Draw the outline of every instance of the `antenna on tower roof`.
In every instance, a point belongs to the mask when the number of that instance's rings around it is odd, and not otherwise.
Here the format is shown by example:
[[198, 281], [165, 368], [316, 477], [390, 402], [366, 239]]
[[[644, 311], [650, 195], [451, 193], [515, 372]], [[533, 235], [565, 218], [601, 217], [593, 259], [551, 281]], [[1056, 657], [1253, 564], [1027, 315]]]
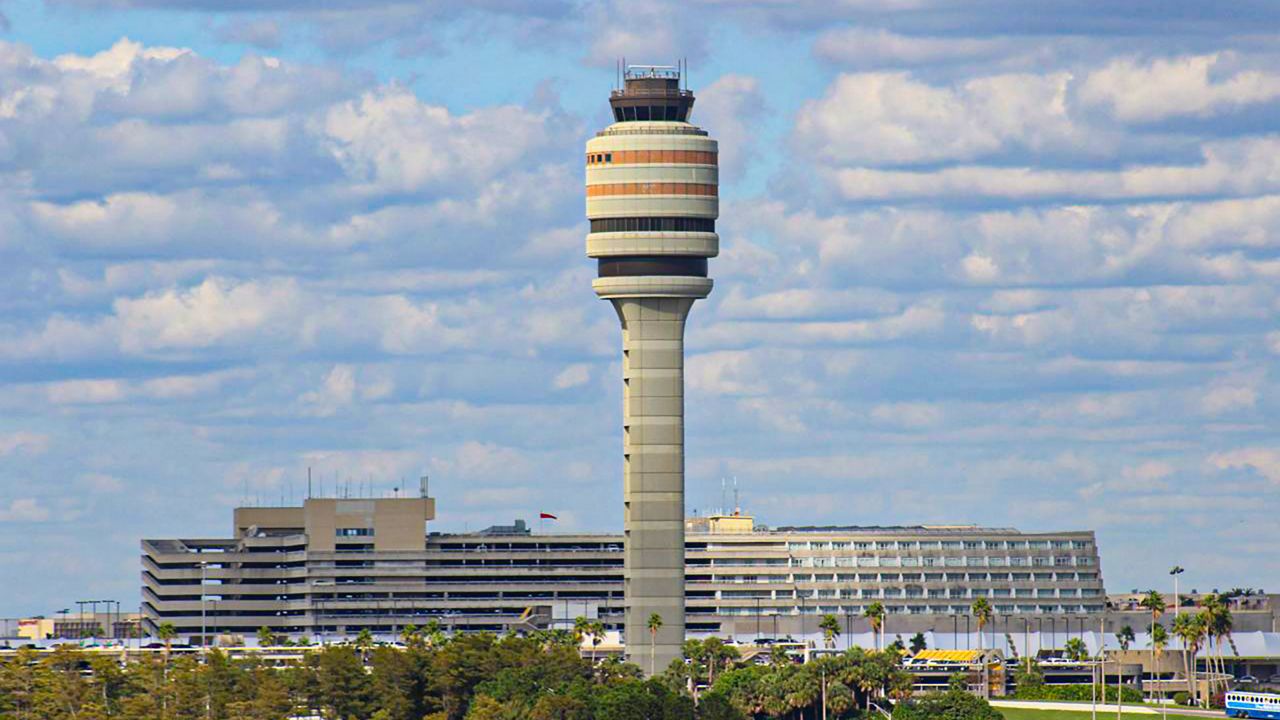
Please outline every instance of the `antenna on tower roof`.
[[738, 484], [736, 476], [733, 478], [734, 494], [734, 515], [739, 515], [741, 511], [740, 509]]

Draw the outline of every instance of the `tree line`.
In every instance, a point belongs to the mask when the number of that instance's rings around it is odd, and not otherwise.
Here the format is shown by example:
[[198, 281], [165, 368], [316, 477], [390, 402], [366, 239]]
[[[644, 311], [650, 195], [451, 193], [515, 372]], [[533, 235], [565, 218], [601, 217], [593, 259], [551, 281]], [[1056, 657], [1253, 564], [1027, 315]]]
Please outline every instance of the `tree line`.
[[540, 631], [525, 636], [470, 633], [448, 636], [437, 628], [405, 629], [402, 646], [377, 645], [367, 636], [351, 644], [313, 648], [299, 659], [275, 664], [258, 656], [233, 658], [214, 648], [201, 656], [88, 652], [69, 645], [43, 655], [24, 649], [0, 659], [0, 720], [286, 720], [303, 717], [346, 720], [746, 720], [822, 718], [852, 718], [896, 706], [894, 717], [912, 718], [942, 702], [970, 708], [977, 700], [980, 714], [957, 714], [956, 718], [998, 718], [983, 702], [959, 689], [908, 702], [913, 678], [900, 665], [900, 652], [853, 649], [820, 657], [802, 665], [778, 650], [764, 664], [744, 663], [735, 648], [716, 638], [687, 641], [683, 659], [645, 680], [639, 667], [612, 657], [594, 662], [579, 651], [582, 639], [600, 631], [589, 623], [580, 623], [577, 631]]

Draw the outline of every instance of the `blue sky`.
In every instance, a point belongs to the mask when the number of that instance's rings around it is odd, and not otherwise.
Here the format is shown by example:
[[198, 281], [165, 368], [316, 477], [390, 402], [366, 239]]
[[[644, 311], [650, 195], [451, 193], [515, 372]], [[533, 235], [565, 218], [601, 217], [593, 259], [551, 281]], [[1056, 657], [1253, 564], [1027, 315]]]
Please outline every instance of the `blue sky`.
[[589, 290], [593, 269], [583, 253], [582, 142], [605, 121], [614, 60], [691, 63], [696, 121], [722, 141], [722, 255], [711, 263], [717, 290], [693, 310], [688, 336], [688, 499], [691, 509], [718, 505], [721, 478], [737, 478], [746, 507], [767, 523], [977, 523], [1035, 530], [1096, 529], [1109, 590], [1165, 586], [1171, 564], [1187, 566], [1186, 587], [1280, 587], [1280, 391], [1280, 133], [1279, 6], [1273, 3], [955, 2], [936, 0], [821, 2], [445, 2], [208, 0], [0, 0], [0, 585], [0, 615], [53, 611], [82, 598], [136, 600], [139, 537], [226, 535], [235, 503], [298, 498], [309, 467], [319, 482], [371, 482], [379, 493], [428, 472], [441, 510], [437, 530], [465, 530], [553, 511], [562, 530], [620, 529], [619, 333], [613, 312]]

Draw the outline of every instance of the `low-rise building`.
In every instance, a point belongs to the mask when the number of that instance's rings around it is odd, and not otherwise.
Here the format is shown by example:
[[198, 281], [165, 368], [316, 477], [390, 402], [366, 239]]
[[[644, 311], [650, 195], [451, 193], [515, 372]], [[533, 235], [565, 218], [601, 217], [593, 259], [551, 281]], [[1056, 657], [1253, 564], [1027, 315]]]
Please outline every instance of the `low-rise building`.
[[[310, 498], [299, 507], [236, 508], [232, 537], [143, 540], [142, 545], [142, 607], [147, 631], [171, 622], [181, 634], [252, 633], [262, 626], [277, 632], [318, 636], [371, 630], [387, 634], [435, 619], [451, 628], [496, 630], [567, 626], [577, 615], [602, 619], [610, 629], [620, 629], [623, 615], [623, 536], [613, 533], [534, 534], [521, 522], [476, 533], [446, 534], [427, 531], [436, 503], [424, 494], [416, 498]], [[1011, 618], [1080, 619], [1104, 612], [1106, 603], [1097, 545], [1092, 532], [1024, 533], [1014, 529], [967, 526], [826, 526], [758, 527], [749, 516], [733, 514], [691, 519], [686, 532], [687, 625], [689, 633], [796, 635], [814, 631], [820, 615], [841, 617], [847, 632], [865, 630], [864, 610], [874, 602], [885, 606], [892, 633], [969, 629], [971, 602], [985, 596], [1009, 632]]]

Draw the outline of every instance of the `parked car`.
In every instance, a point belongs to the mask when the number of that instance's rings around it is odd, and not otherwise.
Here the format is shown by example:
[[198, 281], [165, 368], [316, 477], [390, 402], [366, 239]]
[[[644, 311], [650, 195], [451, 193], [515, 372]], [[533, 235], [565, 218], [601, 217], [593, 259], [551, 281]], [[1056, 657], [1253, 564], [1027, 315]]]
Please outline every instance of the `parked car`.
[[1268, 684], [1280, 684], [1280, 674], [1276, 674], [1271, 676], [1268, 680]]
[[1243, 684], [1256, 684], [1260, 681], [1255, 676], [1251, 675], [1245, 675], [1237, 678], [1237, 682]]

